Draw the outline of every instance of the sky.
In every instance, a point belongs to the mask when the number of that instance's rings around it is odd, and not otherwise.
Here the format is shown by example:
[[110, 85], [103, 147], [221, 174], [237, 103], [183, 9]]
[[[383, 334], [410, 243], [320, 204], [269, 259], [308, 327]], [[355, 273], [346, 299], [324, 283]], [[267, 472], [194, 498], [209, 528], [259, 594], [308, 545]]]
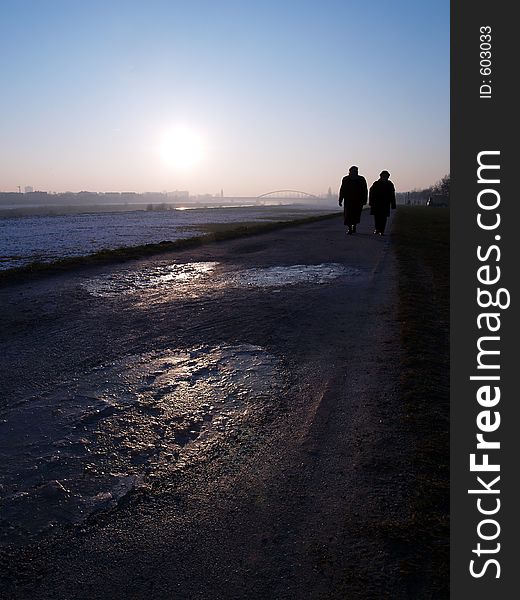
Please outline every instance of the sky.
[[88, 0], [0, 0], [0, 191], [16, 191], [18, 186], [51, 191], [154, 191], [189, 190], [191, 194], [221, 193], [227, 196], [253, 196], [279, 189], [293, 189], [315, 194], [336, 191], [349, 166], [355, 164], [370, 183], [382, 169], [389, 170], [398, 190], [404, 191], [429, 186], [449, 171], [449, 0], [314, 0], [210, 0]]

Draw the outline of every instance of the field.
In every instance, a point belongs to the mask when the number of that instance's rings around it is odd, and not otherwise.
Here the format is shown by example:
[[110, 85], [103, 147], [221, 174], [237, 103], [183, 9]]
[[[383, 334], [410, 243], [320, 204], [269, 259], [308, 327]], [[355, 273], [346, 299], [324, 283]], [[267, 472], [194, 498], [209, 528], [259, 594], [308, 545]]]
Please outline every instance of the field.
[[414, 557], [402, 565], [403, 570], [418, 577], [427, 577], [430, 581], [428, 587], [447, 597], [449, 581], [449, 328], [449, 210], [441, 208], [411, 207], [399, 207], [394, 227], [398, 265], [398, 316], [401, 328], [403, 355], [401, 370], [402, 397], [406, 413], [404, 430], [414, 451], [411, 458], [416, 483], [413, 496], [412, 519], [395, 525], [394, 535], [415, 548]]
[[133, 210], [124, 212], [101, 213], [89, 213], [69, 215], [34, 216], [0, 218], [0, 270], [6, 270], [38, 263], [44, 264], [119, 249], [196, 238], [209, 232], [245, 225], [290, 221], [336, 211], [330, 207], [318, 208], [285, 205], [280, 206], [240, 207], [158, 211]]

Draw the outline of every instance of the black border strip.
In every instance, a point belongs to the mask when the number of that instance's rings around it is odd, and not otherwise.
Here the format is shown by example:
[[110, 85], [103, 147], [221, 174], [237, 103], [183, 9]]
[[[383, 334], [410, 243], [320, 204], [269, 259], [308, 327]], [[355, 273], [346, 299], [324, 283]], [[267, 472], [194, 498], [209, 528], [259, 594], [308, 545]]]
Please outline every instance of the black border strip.
[[[518, 54], [516, 24], [513, 14], [514, 4], [502, 1], [454, 0], [451, 5], [451, 385], [451, 598], [494, 599], [519, 597], [516, 582], [520, 569], [518, 561], [520, 494], [516, 480], [520, 470], [516, 462], [520, 459], [520, 396], [515, 378], [517, 351], [516, 321], [518, 300], [518, 232], [520, 194], [516, 188], [518, 147], [517, 99], [514, 90], [518, 69], [515, 64]], [[507, 290], [512, 298], [509, 308], [479, 306], [477, 296], [478, 287], [488, 290], [495, 298], [499, 288]], [[500, 449], [477, 449], [478, 415], [487, 410], [489, 415], [481, 415], [481, 426], [495, 427], [498, 411], [501, 425], [494, 431], [484, 433], [484, 439], [501, 442]], [[489, 385], [494, 392], [495, 383], [500, 388], [501, 398], [496, 406], [482, 406], [477, 400], [478, 389]], [[488, 50], [483, 27], [491, 27], [491, 75], [482, 70], [480, 51]], [[488, 454], [490, 463], [500, 465], [500, 472], [470, 471], [470, 456], [473, 452], [477, 464]], [[500, 329], [490, 334], [485, 319], [481, 319], [482, 330], [477, 325], [479, 313], [499, 313]], [[484, 348], [498, 350], [500, 354], [480, 356], [486, 365], [499, 365], [499, 369], [477, 368], [478, 338]], [[487, 179], [478, 183], [478, 154], [487, 150], [501, 153], [481, 155], [481, 161], [500, 166], [499, 170], [481, 170], [481, 179]], [[496, 266], [500, 266], [500, 281], [492, 285], [478, 281], [478, 269], [488, 264], [491, 270], [481, 270], [481, 278], [497, 276]], [[470, 489], [483, 489], [479, 476], [497, 493], [467, 494]], [[480, 195], [481, 204], [493, 205], [493, 198], [500, 200], [496, 209], [484, 210], [478, 206], [478, 194], [484, 190], [491, 190]], [[478, 226], [478, 213], [483, 224], [493, 224], [500, 213], [500, 225], [495, 229], [486, 230]], [[499, 375], [501, 381], [469, 380], [474, 376]], [[490, 521], [479, 526], [481, 534], [493, 538], [500, 527], [500, 532], [494, 540], [479, 539], [478, 526], [485, 518]], [[478, 498], [482, 509], [492, 511], [501, 503], [496, 515], [485, 515], [478, 511]], [[481, 258], [489, 251], [488, 259], [478, 260], [477, 246], [481, 246]], [[474, 572], [483, 576], [474, 578], [469, 571], [472, 559]], [[496, 579], [498, 564], [485, 561], [494, 559], [500, 564], [500, 577]], [[502, 291], [500, 304], [505, 306], [507, 295]], [[476, 553], [478, 542], [488, 553]], [[493, 340], [482, 340], [482, 336], [498, 336]], [[491, 486], [491, 480], [500, 475], [500, 481]], [[481, 304], [485, 303], [486, 295], [481, 295]], [[490, 79], [491, 89], [484, 87]], [[500, 250], [489, 250], [494, 245]]]

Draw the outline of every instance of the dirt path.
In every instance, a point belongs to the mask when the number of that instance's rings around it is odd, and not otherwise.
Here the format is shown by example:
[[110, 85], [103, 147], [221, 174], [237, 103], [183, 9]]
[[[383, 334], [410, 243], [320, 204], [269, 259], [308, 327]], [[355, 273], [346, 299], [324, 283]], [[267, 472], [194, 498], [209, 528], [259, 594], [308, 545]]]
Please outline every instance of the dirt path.
[[374, 237], [366, 214], [358, 235], [347, 238], [338, 218], [109, 268], [87, 270], [0, 290], [4, 324], [0, 347], [4, 360], [0, 458], [12, 457], [1, 488], [3, 497], [1, 566], [7, 598], [156, 598], [181, 599], [302, 598], [417, 598], [415, 591], [404, 586], [407, 552], [391, 535], [393, 523], [407, 518], [410, 488], [409, 447], [401, 429], [398, 375], [400, 350], [391, 237]]

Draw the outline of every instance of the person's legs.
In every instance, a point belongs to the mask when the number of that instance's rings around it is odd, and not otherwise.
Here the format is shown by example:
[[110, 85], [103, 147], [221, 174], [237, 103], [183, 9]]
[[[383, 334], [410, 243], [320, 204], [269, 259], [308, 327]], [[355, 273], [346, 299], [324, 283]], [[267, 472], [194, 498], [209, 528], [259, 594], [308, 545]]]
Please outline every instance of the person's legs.
[[378, 229], [380, 234], [383, 235], [385, 230], [387, 220], [387, 216], [381, 216], [380, 218], [379, 227]]
[[347, 228], [347, 235], [351, 235], [352, 233], [352, 219], [351, 215], [347, 215], [346, 211], [345, 210], [344, 217], [344, 224]]
[[344, 210], [344, 224], [347, 228], [347, 235], [350, 235], [351, 233], [351, 225], [350, 220], [347, 214], [346, 208], [346, 204], [345, 203]]

